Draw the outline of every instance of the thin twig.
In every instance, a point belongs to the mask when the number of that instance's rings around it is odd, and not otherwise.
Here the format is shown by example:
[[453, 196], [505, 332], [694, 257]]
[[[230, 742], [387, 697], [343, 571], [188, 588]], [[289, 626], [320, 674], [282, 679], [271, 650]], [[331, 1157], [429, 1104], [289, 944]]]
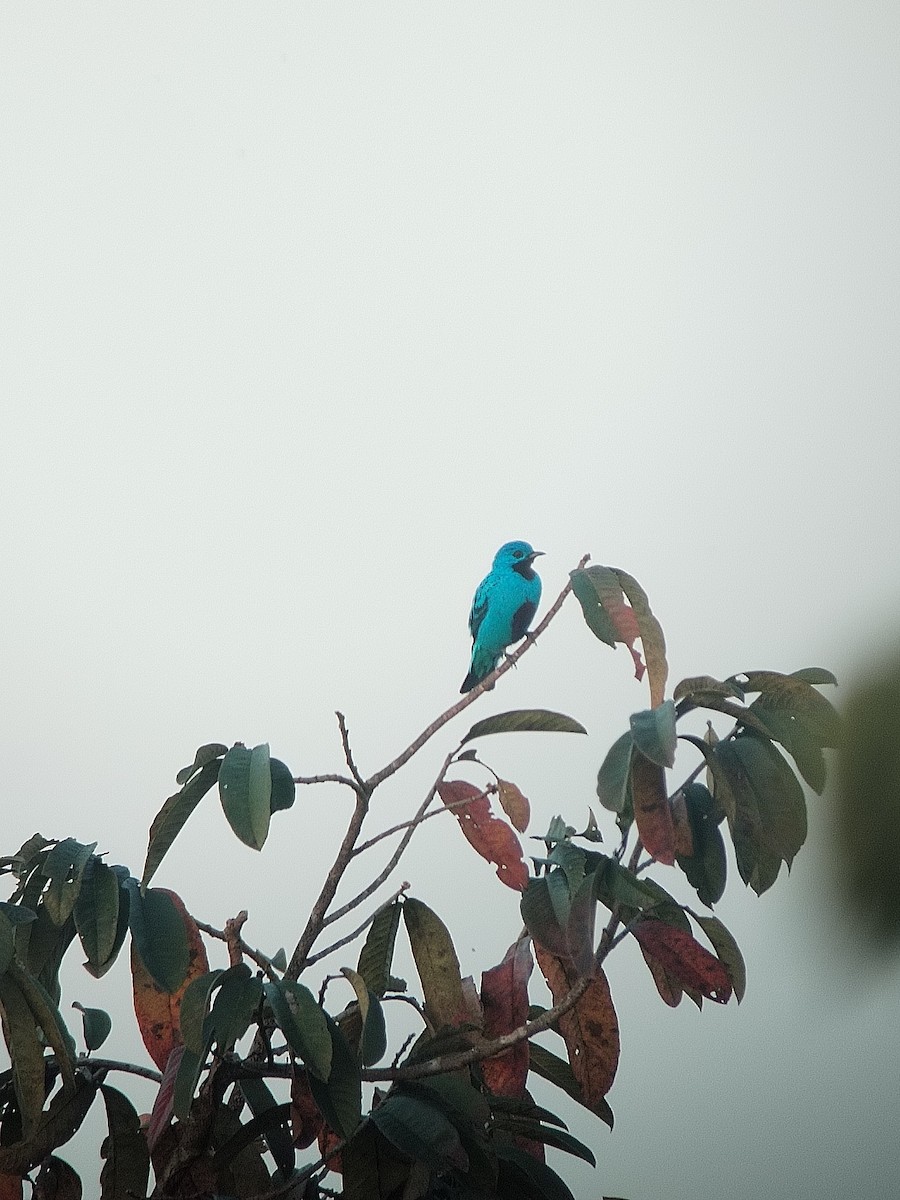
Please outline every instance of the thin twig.
[[344, 785], [354, 790], [357, 790], [357, 785], [354, 780], [340, 774], [330, 773], [306, 777], [302, 776], [293, 777], [293, 782], [298, 785], [311, 785], [325, 783], [335, 783]]
[[457, 751], [455, 750], [447, 755], [436, 779], [405, 832], [384, 869], [370, 884], [348, 902], [322, 920], [323, 926], [334, 922], [361, 904], [383, 884], [394, 870], [409, 842], [415, 829], [434, 798], [437, 788]]
[[[572, 587], [570, 579], [536, 628], [529, 634], [515, 651], [505, 657], [499, 666], [475, 687], [436, 719], [398, 756], [365, 782], [370, 792], [386, 779], [394, 774], [421, 749], [426, 742], [446, 724], [464, 710], [485, 691], [490, 689], [499, 678], [516, 664], [521, 656], [529, 650], [561, 608]], [[577, 566], [582, 569], [589, 560], [590, 555], [584, 555]]]
[[478, 795], [458, 800], [444, 803], [443, 807], [434, 809], [421, 815], [400, 823], [374, 836], [365, 842], [359, 844], [354, 851], [354, 856], [358, 855], [384, 839], [394, 834], [410, 827], [418, 826], [426, 820], [446, 812], [465, 806], [494, 793], [498, 790], [496, 785], [490, 785]]
[[365, 782], [356, 767], [351, 750], [349, 742], [349, 733], [344, 715], [339, 711], [335, 714], [338, 721], [345, 758], [345, 759], [358, 788], [365, 788]]
[[308, 957], [305, 963], [307, 967], [324, 958], [338, 949], [351, 942], [364, 933], [380, 913], [395, 902], [398, 898], [408, 890], [410, 886], [409, 882], [404, 882], [397, 891], [374, 910], [356, 929], [317, 953]]

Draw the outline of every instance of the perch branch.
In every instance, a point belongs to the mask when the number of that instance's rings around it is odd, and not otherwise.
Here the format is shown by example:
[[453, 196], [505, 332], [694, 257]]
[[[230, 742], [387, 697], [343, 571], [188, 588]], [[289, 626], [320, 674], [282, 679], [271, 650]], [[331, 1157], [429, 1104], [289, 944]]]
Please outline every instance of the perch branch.
[[[571, 581], [569, 580], [536, 629], [528, 635], [517, 649], [505, 657], [499, 666], [475, 687], [430, 724], [404, 751], [367, 781], [366, 786], [370, 792], [386, 779], [394, 774], [421, 749], [424, 744], [446, 724], [464, 710], [485, 691], [492, 687], [496, 681], [516, 664], [521, 656], [527, 652], [557, 614], [571, 589]], [[589, 560], [589, 555], [584, 555], [577, 566], [580, 570]]]

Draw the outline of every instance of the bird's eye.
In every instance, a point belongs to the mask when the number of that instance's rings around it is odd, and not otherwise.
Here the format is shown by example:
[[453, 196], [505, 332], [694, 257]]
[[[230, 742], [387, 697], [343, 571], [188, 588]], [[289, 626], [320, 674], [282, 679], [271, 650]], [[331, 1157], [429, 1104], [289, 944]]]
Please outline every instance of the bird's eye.
[[513, 556], [518, 559], [521, 559], [523, 556], [523, 552], [520, 550], [515, 550]]

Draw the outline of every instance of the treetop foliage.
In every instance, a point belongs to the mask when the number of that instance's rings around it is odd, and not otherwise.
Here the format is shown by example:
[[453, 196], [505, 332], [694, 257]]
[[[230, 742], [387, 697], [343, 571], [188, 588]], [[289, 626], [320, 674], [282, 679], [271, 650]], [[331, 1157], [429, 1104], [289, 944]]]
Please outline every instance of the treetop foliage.
[[[354, 1200], [431, 1197], [571, 1199], [569, 1188], [546, 1160], [546, 1146], [594, 1163], [593, 1150], [572, 1136], [561, 1116], [534, 1102], [528, 1084], [536, 1075], [613, 1128], [610, 1095], [620, 1056], [619, 1022], [603, 964], [626, 941], [634, 941], [665, 1004], [741, 1001], [746, 985], [744, 962], [734, 937], [712, 910], [725, 891], [731, 858], [743, 883], [761, 895], [794, 860], [806, 838], [806, 787], [820, 794], [826, 781], [825, 751], [838, 739], [838, 714], [818, 689], [836, 682], [827, 670], [747, 671], [720, 681], [703, 674], [682, 680], [669, 693], [664, 633], [642, 588], [627, 572], [582, 561], [532, 635], [490, 675], [442, 714], [393, 760], [367, 779], [356, 767], [346, 720], [337, 713], [345, 772], [298, 777], [264, 745], [202, 745], [151, 823], [143, 870], [107, 863], [97, 844], [35, 835], [0, 863], [11, 890], [0, 906], [0, 1012], [11, 1066], [0, 1074], [0, 1200], [17, 1200], [31, 1178], [35, 1196], [80, 1197], [82, 1182], [57, 1152], [77, 1132], [95, 1101], [104, 1104], [107, 1125], [98, 1184], [103, 1200], [154, 1196], [315, 1197], [339, 1194]], [[491, 737], [523, 731], [584, 736], [586, 728], [571, 716], [540, 709], [501, 712], [473, 723], [445, 756], [416, 811], [398, 825], [371, 832], [373, 795], [513, 665], [548, 627], [571, 592], [591, 633], [611, 647], [624, 643], [649, 691], [649, 708], [633, 714], [598, 765], [596, 793], [605, 829], [592, 810], [582, 830], [560, 815], [526, 848], [530, 804], [517, 784], [496, 774], [487, 762]], [[300, 788], [348, 788], [355, 800], [348, 826], [292, 952], [256, 949], [243, 938], [246, 910], [214, 927], [188, 911], [176, 892], [152, 885], [168, 851], [198, 805], [216, 789], [226, 821], [240, 841], [260, 853]], [[501, 962], [485, 967], [479, 983], [463, 975], [448, 925], [404, 884], [382, 896], [419, 825], [432, 817], [458, 822], [465, 841], [520, 898], [522, 923]], [[81, 1051], [61, 1012], [60, 966], [76, 943], [89, 973], [99, 980], [114, 963], [128, 940], [136, 1020], [153, 1067], [98, 1056], [114, 1028], [107, 1012], [79, 1005]], [[152, 1112], [142, 1117], [109, 1076], [153, 1078], [159, 1086]], [[348, 864], [373, 850], [383, 858], [360, 893], [335, 904]], [[408, 942], [417, 978], [412, 986], [392, 973], [398, 935]], [[665, 884], [674, 871], [696, 895], [695, 907], [679, 902]], [[405, 1041], [391, 1045], [388, 1007], [407, 1017]], [[550, 995], [548, 1008], [533, 1002], [528, 989], [539, 973]], [[690, 732], [683, 719], [698, 711], [708, 714], [705, 734]], [[666, 775], [683, 756], [691, 767], [674, 789]], [[227, 965], [210, 967], [208, 946], [221, 942]], [[547, 752], [565, 754], [566, 738], [553, 737]]]

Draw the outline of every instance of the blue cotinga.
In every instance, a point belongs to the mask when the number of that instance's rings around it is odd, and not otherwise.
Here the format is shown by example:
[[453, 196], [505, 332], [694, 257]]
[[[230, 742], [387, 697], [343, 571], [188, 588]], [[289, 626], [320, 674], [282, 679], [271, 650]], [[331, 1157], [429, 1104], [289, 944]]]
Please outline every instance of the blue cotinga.
[[469, 618], [469, 627], [473, 640], [471, 666], [460, 690], [464, 693], [472, 689], [494, 670], [507, 646], [519, 640], [525, 635], [537, 609], [541, 594], [541, 582], [533, 567], [534, 559], [543, 552], [533, 550], [528, 542], [514, 541], [504, 544], [496, 553], [490, 573], [483, 580], [476, 591]]

